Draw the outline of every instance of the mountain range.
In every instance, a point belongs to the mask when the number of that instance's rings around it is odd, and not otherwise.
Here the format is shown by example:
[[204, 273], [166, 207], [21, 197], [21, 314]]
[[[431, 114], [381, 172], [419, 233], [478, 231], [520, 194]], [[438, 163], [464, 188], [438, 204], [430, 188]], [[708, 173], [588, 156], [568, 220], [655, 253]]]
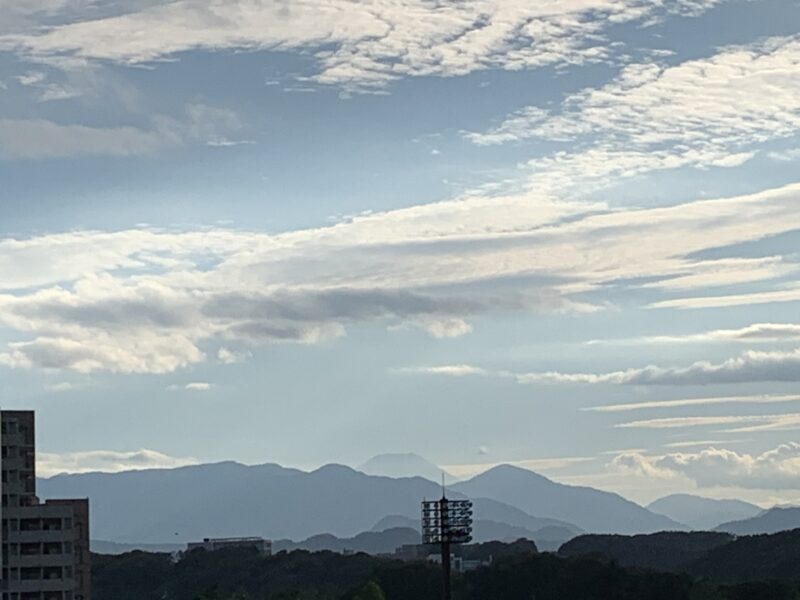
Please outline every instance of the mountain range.
[[715, 530], [738, 535], [771, 534], [787, 530], [800, 529], [800, 507], [776, 507], [760, 512], [757, 516], [747, 519], [720, 524]]
[[[260, 535], [274, 539], [303, 540], [322, 533], [348, 539], [370, 530], [381, 520], [392, 515], [417, 520], [422, 499], [440, 498], [442, 486], [420, 477], [397, 478], [369, 475], [341, 465], [327, 465], [309, 473], [273, 464], [246, 466], [233, 461], [176, 468], [108, 473], [63, 474], [38, 481], [40, 497], [89, 497], [91, 502], [91, 537], [117, 543], [159, 544], [180, 543], [210, 537]], [[648, 510], [617, 495], [588, 488], [562, 485], [525, 469], [501, 465], [450, 488], [447, 494], [455, 498], [470, 497], [475, 504], [476, 534], [492, 531], [505, 540], [518, 534], [549, 537], [559, 542], [579, 533], [639, 533], [670, 529], [686, 529], [683, 525]]]
[[479, 497], [488, 497], [516, 507], [530, 514], [567, 521], [590, 533], [646, 533], [664, 530], [684, 530], [686, 526], [663, 515], [656, 514], [639, 505], [616, 494], [587, 487], [560, 484], [529, 470], [507, 465], [500, 465], [467, 481], [454, 484], [451, 489], [472, 498]]
[[654, 501], [646, 506], [650, 511], [664, 515], [674, 520], [685, 524], [696, 530], [711, 530], [723, 523], [752, 518], [764, 511], [761, 507], [739, 500], [723, 500], [706, 498], [687, 494], [673, 494]]

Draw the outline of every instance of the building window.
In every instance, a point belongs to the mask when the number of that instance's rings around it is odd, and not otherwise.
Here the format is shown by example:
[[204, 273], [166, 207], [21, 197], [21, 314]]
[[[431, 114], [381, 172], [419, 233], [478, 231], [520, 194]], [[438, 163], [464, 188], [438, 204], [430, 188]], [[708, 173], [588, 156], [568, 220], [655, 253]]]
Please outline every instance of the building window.
[[34, 580], [41, 579], [42, 571], [40, 567], [24, 567], [20, 569], [20, 580]]
[[62, 519], [58, 518], [46, 518], [42, 520], [42, 530], [47, 531], [58, 530], [62, 530]]
[[42, 550], [42, 554], [47, 555], [62, 554], [62, 544], [59, 542], [48, 542], [43, 544]]
[[41, 530], [41, 520], [34, 518], [25, 518], [20, 520], [20, 531], [37, 531]]

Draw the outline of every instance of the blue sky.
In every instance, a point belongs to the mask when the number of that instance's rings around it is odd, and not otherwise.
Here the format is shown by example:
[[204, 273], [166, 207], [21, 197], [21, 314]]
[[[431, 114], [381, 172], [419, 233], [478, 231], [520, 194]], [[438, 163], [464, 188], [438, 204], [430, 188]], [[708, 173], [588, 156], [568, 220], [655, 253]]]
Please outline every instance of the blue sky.
[[309, 469], [332, 461], [355, 465], [380, 452], [414, 451], [464, 477], [503, 461], [527, 466], [561, 481], [600, 486], [644, 502], [674, 490], [745, 498], [765, 504], [800, 500], [800, 280], [800, 3], [786, 0], [563, 0], [558, 2], [377, 0], [219, 1], [0, 0], [0, 323], [0, 372], [5, 406], [37, 409], [42, 473], [177, 465], [200, 461], [277, 462]]

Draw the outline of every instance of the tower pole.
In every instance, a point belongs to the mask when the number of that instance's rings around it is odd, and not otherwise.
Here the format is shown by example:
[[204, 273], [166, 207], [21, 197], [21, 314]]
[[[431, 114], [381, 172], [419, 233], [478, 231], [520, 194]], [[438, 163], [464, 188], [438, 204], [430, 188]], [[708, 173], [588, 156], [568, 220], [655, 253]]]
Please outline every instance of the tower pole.
[[442, 565], [443, 569], [443, 600], [451, 600], [451, 564], [450, 547], [451, 545], [450, 534], [449, 511], [448, 502], [443, 489], [443, 495], [440, 501], [441, 529], [442, 532], [441, 541]]

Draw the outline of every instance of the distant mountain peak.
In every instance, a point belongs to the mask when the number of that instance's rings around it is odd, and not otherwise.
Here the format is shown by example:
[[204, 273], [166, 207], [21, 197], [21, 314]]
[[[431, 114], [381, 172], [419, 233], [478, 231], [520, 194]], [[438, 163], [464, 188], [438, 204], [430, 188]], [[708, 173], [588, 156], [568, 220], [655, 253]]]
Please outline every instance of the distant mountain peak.
[[731, 533], [737, 535], [747, 535], [770, 534], [788, 530], [800, 529], [800, 507], [774, 507], [766, 510], [751, 518], [735, 521], [726, 522], [718, 526], [715, 530]]
[[414, 453], [385, 453], [373, 457], [358, 467], [356, 469], [368, 475], [385, 476], [394, 478], [415, 477], [421, 477], [437, 483], [441, 481], [442, 472], [445, 474], [446, 482], [451, 483], [457, 479], [423, 457]]
[[760, 507], [740, 500], [732, 499], [715, 499], [683, 493], [666, 496], [655, 501], [648, 505], [648, 509], [656, 513], [661, 514], [680, 522], [685, 523], [695, 530], [708, 530], [713, 529], [722, 523], [741, 520], [756, 516], [761, 512]]

